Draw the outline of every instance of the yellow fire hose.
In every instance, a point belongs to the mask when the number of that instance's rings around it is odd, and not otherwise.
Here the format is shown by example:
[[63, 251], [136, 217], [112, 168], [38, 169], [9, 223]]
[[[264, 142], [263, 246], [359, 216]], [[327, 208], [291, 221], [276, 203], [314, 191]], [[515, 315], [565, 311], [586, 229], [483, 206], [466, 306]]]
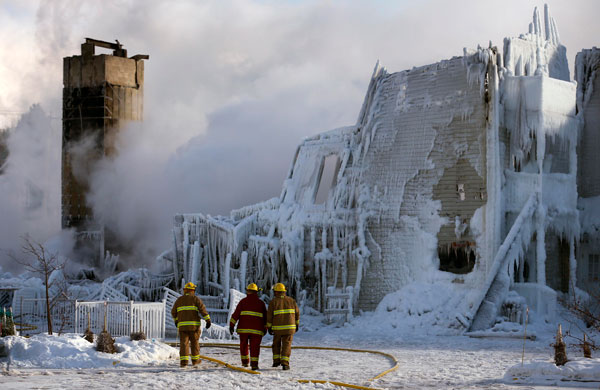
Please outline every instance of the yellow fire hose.
[[[399, 368], [399, 364], [397, 360], [393, 355], [379, 351], [356, 349], [352, 349], [333, 347], [298, 346], [292, 346], [292, 349], [302, 349], [325, 350], [352, 352], [377, 354], [385, 357], [391, 360], [394, 364], [394, 366], [372, 378], [368, 379], [367, 382], [371, 382], [378, 379], [391, 372]], [[363, 386], [340, 382], [328, 380], [302, 379], [297, 379], [297, 382], [302, 383], [330, 383], [337, 386], [358, 389], [367, 389], [372, 390], [377, 388]], [[219, 364], [231, 369], [252, 374], [261, 374], [260, 372], [238, 367], [208, 356], [200, 355], [200, 358]], [[240, 346], [238, 344], [224, 343], [203, 343], [200, 347], [212, 347], [236, 349]], [[272, 348], [269, 346], [261, 346], [261, 348]]]

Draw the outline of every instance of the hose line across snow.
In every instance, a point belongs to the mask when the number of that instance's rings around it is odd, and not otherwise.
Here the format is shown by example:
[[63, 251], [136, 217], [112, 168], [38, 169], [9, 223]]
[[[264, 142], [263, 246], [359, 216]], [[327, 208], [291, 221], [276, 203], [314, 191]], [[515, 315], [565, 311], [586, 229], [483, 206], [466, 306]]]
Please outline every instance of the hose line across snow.
[[[382, 372], [376, 376], [367, 380], [367, 382], [371, 382], [380, 378], [389, 373], [398, 369], [399, 365], [398, 361], [393, 355], [378, 351], [371, 350], [353, 349], [333, 347], [307, 346], [292, 346], [292, 349], [325, 350], [377, 354], [385, 357], [391, 360], [395, 364], [389, 369]], [[358, 389], [368, 389], [373, 390], [375, 388], [328, 380], [302, 379], [297, 379], [297, 382], [302, 383], [329, 383], [337, 386]], [[233, 370], [253, 374], [262, 374], [259, 372], [235, 366], [217, 359], [202, 355], [200, 355], [200, 358], [222, 365]], [[201, 347], [234, 348], [238, 348], [239, 344], [223, 343], [202, 343]], [[261, 348], [271, 348], [270, 346], [261, 346]], [[172, 345], [173, 343], [168, 343]]]

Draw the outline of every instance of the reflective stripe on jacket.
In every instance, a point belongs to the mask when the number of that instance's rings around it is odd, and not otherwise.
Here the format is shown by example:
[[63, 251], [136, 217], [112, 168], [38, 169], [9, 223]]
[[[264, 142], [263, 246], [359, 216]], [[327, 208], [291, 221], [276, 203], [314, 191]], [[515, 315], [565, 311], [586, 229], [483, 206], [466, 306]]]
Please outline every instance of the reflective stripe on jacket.
[[204, 320], [210, 320], [210, 317], [202, 300], [193, 294], [185, 294], [176, 300], [171, 311], [172, 316], [177, 325], [178, 329], [184, 331], [195, 331], [200, 329], [201, 325], [201, 315]]
[[265, 327], [267, 313], [266, 306], [263, 301], [259, 298], [257, 294], [250, 294], [239, 302], [230, 320], [230, 326], [235, 326], [237, 323], [237, 334], [251, 334], [264, 335], [266, 330]]
[[299, 310], [296, 302], [293, 298], [283, 295], [279, 296], [275, 296], [270, 302], [267, 313], [267, 327], [271, 328], [275, 334], [285, 335], [286, 334], [294, 334], [299, 323]]

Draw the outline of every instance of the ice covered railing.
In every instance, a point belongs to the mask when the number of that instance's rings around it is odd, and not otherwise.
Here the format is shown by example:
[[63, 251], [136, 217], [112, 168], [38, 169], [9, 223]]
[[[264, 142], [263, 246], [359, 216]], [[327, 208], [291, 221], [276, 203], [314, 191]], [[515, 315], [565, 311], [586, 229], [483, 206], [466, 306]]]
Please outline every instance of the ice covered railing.
[[[201, 319], [201, 326], [203, 330], [203, 337], [213, 339], [230, 339], [228, 328], [229, 319], [232, 312], [232, 305], [237, 305], [240, 299], [245, 295], [236, 290], [231, 290], [233, 299], [230, 299], [229, 308], [225, 308], [222, 296], [217, 297], [213, 296], [199, 296], [205, 305], [210, 316], [213, 324], [207, 331], [205, 328], [206, 322]], [[177, 329], [171, 315], [172, 308], [176, 300], [182, 294], [165, 287], [164, 290], [164, 299], [166, 310], [166, 319], [165, 324], [167, 337], [175, 337], [177, 333]]]
[[333, 287], [329, 287], [327, 290], [326, 299], [326, 307], [324, 311], [327, 323], [331, 323], [336, 321], [347, 322], [351, 320], [353, 316], [353, 290], [352, 286], [349, 286], [344, 289], [337, 289]]
[[142, 268], [119, 273], [106, 279], [94, 289], [90, 289], [90, 294], [87, 296], [79, 296], [78, 299], [97, 300], [122, 301], [159, 301], [162, 296], [162, 288], [171, 284], [174, 280], [173, 274], [155, 274], [146, 269]]
[[468, 317], [472, 319], [469, 330], [476, 331], [490, 328], [494, 323], [512, 283], [514, 265], [523, 255], [530, 243], [535, 230], [532, 217], [536, 211], [540, 196], [534, 192], [528, 199], [511, 228], [504, 241], [498, 250], [494, 259], [491, 270], [488, 274], [485, 284], [481, 290], [481, 294]]

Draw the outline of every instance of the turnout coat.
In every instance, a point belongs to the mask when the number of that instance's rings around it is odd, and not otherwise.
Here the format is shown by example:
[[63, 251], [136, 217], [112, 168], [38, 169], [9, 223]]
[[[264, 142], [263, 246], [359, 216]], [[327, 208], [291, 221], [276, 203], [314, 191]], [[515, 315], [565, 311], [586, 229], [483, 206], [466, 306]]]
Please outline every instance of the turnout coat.
[[259, 298], [257, 294], [249, 294], [239, 302], [230, 320], [230, 326], [232, 327], [237, 324], [237, 334], [254, 334], [262, 336], [266, 333], [266, 321], [267, 313], [266, 306], [263, 301]]
[[201, 318], [207, 321], [211, 319], [204, 304], [200, 298], [193, 294], [185, 294], [176, 300], [171, 311], [172, 316], [177, 326], [179, 331], [197, 331], [201, 329]]
[[292, 298], [285, 295], [275, 296], [270, 302], [267, 313], [267, 328], [272, 328], [274, 335], [287, 335], [295, 333], [298, 325], [300, 316], [298, 307], [296, 301]]

